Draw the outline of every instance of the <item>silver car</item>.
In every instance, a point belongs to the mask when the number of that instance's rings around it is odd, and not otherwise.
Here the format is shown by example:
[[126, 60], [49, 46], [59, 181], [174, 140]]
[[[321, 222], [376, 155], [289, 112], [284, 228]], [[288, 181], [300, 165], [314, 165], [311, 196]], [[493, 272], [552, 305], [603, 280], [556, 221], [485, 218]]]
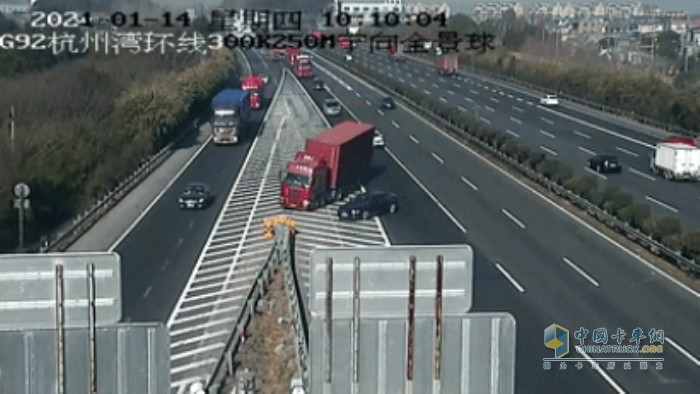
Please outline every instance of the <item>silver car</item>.
[[326, 115], [331, 116], [335, 116], [339, 115], [342, 111], [342, 107], [340, 103], [337, 99], [333, 98], [326, 98], [323, 103], [323, 111]]

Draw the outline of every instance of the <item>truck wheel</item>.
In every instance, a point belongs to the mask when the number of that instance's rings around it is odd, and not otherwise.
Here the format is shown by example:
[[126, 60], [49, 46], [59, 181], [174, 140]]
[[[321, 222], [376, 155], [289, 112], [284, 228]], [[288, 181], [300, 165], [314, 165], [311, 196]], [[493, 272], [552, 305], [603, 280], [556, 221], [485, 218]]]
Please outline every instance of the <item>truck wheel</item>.
[[394, 214], [396, 212], [397, 208], [396, 204], [394, 204], [392, 203], [389, 210], [391, 214]]
[[368, 220], [370, 217], [370, 215], [368, 211], [364, 211], [362, 215], [362, 217], [364, 220]]
[[668, 180], [671, 180], [672, 179], [672, 175], [670, 171], [664, 171], [664, 178]]

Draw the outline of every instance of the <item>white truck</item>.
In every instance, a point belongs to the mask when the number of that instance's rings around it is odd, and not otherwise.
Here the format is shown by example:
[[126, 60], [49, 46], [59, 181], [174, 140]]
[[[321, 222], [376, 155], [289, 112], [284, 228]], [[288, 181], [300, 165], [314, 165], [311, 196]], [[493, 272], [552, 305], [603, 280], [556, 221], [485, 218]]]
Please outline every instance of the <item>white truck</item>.
[[671, 137], [657, 144], [652, 153], [650, 163], [651, 171], [656, 174], [660, 174], [665, 178], [671, 180], [693, 179], [694, 180], [700, 179], [700, 146], [695, 139], [687, 137]]

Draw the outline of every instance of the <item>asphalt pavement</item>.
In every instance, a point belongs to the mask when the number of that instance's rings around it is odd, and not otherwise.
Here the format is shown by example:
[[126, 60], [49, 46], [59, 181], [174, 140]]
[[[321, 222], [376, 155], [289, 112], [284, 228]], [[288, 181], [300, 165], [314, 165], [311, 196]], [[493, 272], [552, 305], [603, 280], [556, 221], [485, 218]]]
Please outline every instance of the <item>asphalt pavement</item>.
[[[368, 182], [367, 189], [397, 192], [401, 199], [401, 212], [381, 219], [392, 244], [432, 242], [437, 244], [469, 242], [476, 250], [474, 310], [506, 310], [512, 312], [518, 321], [517, 378], [518, 392], [607, 392], [619, 384], [618, 392], [693, 392], [700, 381], [699, 366], [700, 342], [696, 339], [693, 328], [700, 324], [697, 301], [699, 295], [684, 288], [595, 232], [455, 142], [403, 107], [382, 111], [377, 104], [382, 95], [329, 63], [315, 57], [315, 69], [332, 93], [311, 91], [318, 103], [330, 94], [336, 95], [348, 108], [337, 120], [346, 119], [350, 111], [363, 121], [373, 123], [386, 136], [387, 152], [375, 154], [374, 163], [382, 169]], [[618, 326], [626, 331], [628, 342], [633, 328], [642, 327], [646, 336], [651, 328], [666, 330], [663, 369], [658, 371], [651, 362], [647, 371], [640, 371], [636, 362], [628, 372], [618, 361], [615, 370], [595, 371], [586, 364], [580, 372], [570, 362], [566, 371], [559, 370], [559, 363], [553, 363], [553, 371], [544, 371], [542, 358], [554, 356], [543, 344], [543, 330], [553, 322], [570, 329], [570, 342], [575, 343], [573, 332], [582, 326], [591, 331], [604, 326], [612, 333]], [[406, 203], [412, 209], [406, 216]]]
[[[166, 322], [185, 284], [218, 214], [221, 209], [261, 123], [264, 111], [254, 111], [251, 123], [240, 144], [231, 146], [219, 146], [209, 143], [198, 156], [164, 193], [160, 199], [122, 241], [113, 249], [120, 254], [122, 259], [123, 317], [125, 321], [157, 321]], [[208, 208], [200, 211], [181, 211], [177, 204], [177, 199], [188, 182], [203, 182], [208, 184], [215, 199]], [[265, 98], [268, 103], [276, 85], [272, 79], [265, 92]], [[260, 72], [265, 68], [253, 58], [250, 63], [254, 71]], [[231, 81], [231, 87], [238, 86], [238, 81]]]
[[[647, 202], [655, 215], [678, 217], [685, 230], [700, 228], [700, 185], [695, 182], [679, 182], [669, 181], [650, 173], [649, 166], [651, 149], [661, 138], [596, 115], [592, 109], [588, 114], [573, 110], [565, 105], [555, 108], [546, 108], [538, 105], [538, 99], [518, 88], [508, 88], [503, 85], [467, 76], [445, 77], [438, 76], [435, 66], [411, 59], [403, 63], [396, 63], [390, 60], [384, 50], [373, 54], [362, 48], [354, 52], [355, 60], [379, 72], [385, 77], [411, 86], [426, 94], [453, 104], [463, 111], [480, 119], [491, 126], [505, 132], [531, 148], [569, 164], [578, 174], [585, 173], [595, 175], [601, 184], [613, 183], [631, 193], [636, 201]], [[623, 173], [603, 175], [585, 168], [589, 157], [602, 153], [615, 154], [623, 166]], [[649, 127], [640, 125], [640, 129]]]

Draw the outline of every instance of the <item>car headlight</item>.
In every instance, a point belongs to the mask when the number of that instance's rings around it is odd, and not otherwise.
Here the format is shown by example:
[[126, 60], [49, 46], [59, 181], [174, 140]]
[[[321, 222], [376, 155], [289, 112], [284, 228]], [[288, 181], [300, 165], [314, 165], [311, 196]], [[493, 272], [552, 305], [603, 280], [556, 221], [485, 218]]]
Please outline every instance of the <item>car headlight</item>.
[[183, 198], [179, 198], [178, 202], [179, 200], [179, 203], [184, 203], [184, 199]]
[[204, 203], [205, 199], [203, 198], [201, 198], [197, 201], [200, 203]]

